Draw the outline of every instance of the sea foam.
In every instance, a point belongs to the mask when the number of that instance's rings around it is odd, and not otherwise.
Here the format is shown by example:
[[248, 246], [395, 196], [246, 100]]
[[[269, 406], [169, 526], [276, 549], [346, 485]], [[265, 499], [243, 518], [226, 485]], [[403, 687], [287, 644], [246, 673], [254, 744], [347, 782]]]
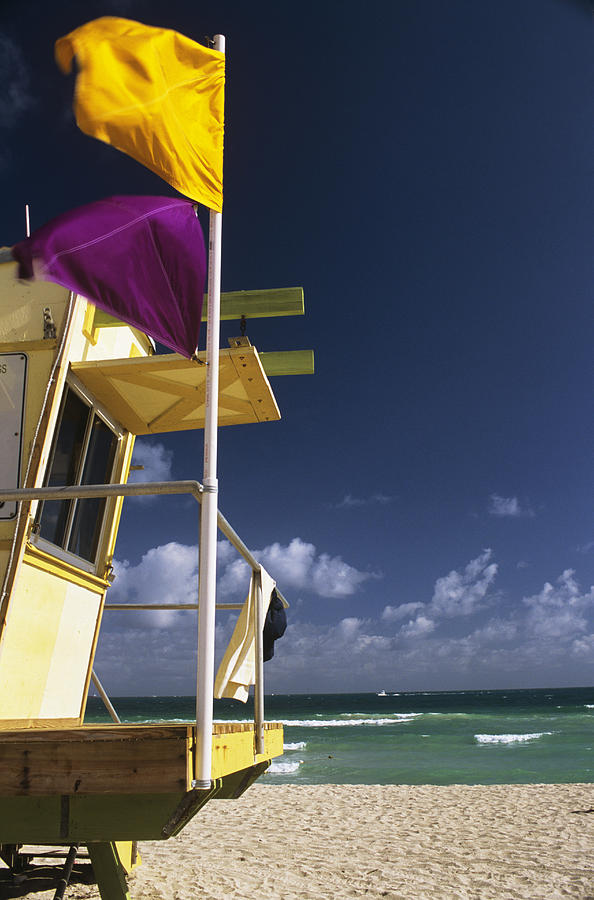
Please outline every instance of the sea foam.
[[293, 774], [298, 770], [303, 761], [301, 760], [291, 762], [281, 762], [273, 761], [265, 774]]
[[284, 751], [292, 751], [301, 750], [305, 749], [306, 745], [306, 741], [300, 741], [302, 742], [285, 743], [283, 747]]
[[370, 718], [326, 719], [285, 720], [283, 724], [287, 727], [322, 728], [331, 727], [384, 726], [406, 724], [422, 713], [408, 713], [406, 714], [396, 714], [392, 717]]
[[508, 744], [528, 742], [536, 740], [546, 735], [552, 735], [554, 732], [542, 732], [538, 733], [516, 734], [479, 734], [473, 735], [478, 744]]

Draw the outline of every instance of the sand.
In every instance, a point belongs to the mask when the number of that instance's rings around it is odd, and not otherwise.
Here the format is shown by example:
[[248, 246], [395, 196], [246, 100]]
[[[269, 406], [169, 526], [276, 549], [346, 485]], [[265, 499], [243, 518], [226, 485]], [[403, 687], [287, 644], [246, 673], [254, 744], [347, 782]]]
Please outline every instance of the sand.
[[[324, 900], [355, 897], [421, 900], [425, 898], [527, 899], [544, 898], [594, 898], [594, 785], [448, 786], [277, 786], [256, 784], [239, 800], [211, 802], [176, 839], [139, 845], [143, 863], [129, 878], [133, 900], [274, 900]], [[66, 899], [99, 897], [96, 885], [70, 884]], [[0, 897], [28, 897], [32, 900], [51, 900], [54, 891], [3, 893], [0, 885]]]

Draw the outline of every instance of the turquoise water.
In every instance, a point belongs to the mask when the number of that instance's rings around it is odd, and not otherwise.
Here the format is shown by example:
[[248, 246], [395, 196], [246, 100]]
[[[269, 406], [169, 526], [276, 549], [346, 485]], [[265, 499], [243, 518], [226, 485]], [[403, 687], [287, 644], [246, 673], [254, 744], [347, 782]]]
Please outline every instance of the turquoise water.
[[[465, 784], [593, 782], [594, 766], [594, 688], [567, 688], [563, 689], [405, 693], [382, 696], [368, 693], [348, 694], [271, 695], [265, 699], [266, 719], [284, 722], [285, 755], [274, 761], [263, 779], [264, 783], [321, 784]], [[127, 722], [191, 721], [194, 715], [194, 697], [129, 697], [112, 699], [121, 718]], [[215, 719], [243, 721], [253, 716], [253, 705], [215, 700]], [[86, 722], [109, 721], [99, 698], [89, 698]]]

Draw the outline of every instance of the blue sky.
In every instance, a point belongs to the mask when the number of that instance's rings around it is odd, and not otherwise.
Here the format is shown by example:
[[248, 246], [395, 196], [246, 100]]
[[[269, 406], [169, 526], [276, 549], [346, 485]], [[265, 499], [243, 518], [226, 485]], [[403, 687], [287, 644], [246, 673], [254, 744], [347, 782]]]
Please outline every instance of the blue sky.
[[[30, 203], [33, 228], [73, 206], [119, 193], [172, 195], [172, 189], [134, 161], [78, 132], [71, 113], [72, 83], [53, 64], [53, 41], [88, 19], [110, 13], [176, 29], [197, 40], [220, 31], [227, 37], [223, 290], [304, 286], [306, 317], [248, 321], [247, 334], [259, 350], [315, 349], [316, 375], [273, 380], [282, 422], [222, 429], [219, 440], [220, 508], [269, 570], [291, 603], [289, 627], [266, 671], [268, 691], [430, 690], [592, 684], [594, 669], [594, 530], [592, 519], [591, 311], [592, 307], [593, 56], [591, 3], [556, 0], [449, 0], [381, 0], [298, 4], [135, 0], [108, 2], [25, 4], [4, 0], [1, 21], [0, 170], [4, 179], [0, 242], [9, 245], [24, 236], [24, 203]], [[197, 513], [193, 502], [127, 500], [117, 551], [118, 573], [110, 599], [192, 601], [195, 595]], [[106, 614], [96, 667], [110, 694], [193, 692], [195, 622], [190, 613]], [[202, 432], [138, 440], [136, 458], [151, 478], [202, 478]], [[233, 552], [220, 544], [219, 593], [224, 600], [244, 597], [248, 578]], [[217, 625], [219, 651], [230, 633], [231, 623], [224, 614]], [[238, 332], [237, 323], [224, 323], [221, 341]]]

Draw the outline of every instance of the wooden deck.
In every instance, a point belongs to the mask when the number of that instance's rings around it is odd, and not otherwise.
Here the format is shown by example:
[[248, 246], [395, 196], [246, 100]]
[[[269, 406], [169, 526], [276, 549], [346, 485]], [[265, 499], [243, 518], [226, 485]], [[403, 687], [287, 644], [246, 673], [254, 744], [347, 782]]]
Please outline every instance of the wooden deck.
[[[176, 724], [172, 725], [107, 725], [74, 727], [63, 729], [0, 731], [0, 796], [46, 796], [52, 794], [132, 794], [191, 790], [195, 772], [196, 726]], [[279, 723], [265, 723], [265, 754], [255, 755], [254, 726], [250, 723], [215, 723], [212, 755], [213, 779], [220, 778], [282, 754], [283, 728]]]
[[177, 833], [209, 799], [237, 797], [268, 767], [272, 758], [283, 753], [283, 729], [280, 723], [266, 723], [264, 727], [264, 754], [256, 754], [254, 725], [250, 723], [217, 723], [214, 727], [212, 758], [212, 790], [200, 791], [193, 788], [196, 759], [196, 727], [191, 725], [116, 725], [84, 726], [61, 729], [33, 729], [0, 731], [0, 843], [49, 843], [65, 841], [144, 840], [163, 839]]

